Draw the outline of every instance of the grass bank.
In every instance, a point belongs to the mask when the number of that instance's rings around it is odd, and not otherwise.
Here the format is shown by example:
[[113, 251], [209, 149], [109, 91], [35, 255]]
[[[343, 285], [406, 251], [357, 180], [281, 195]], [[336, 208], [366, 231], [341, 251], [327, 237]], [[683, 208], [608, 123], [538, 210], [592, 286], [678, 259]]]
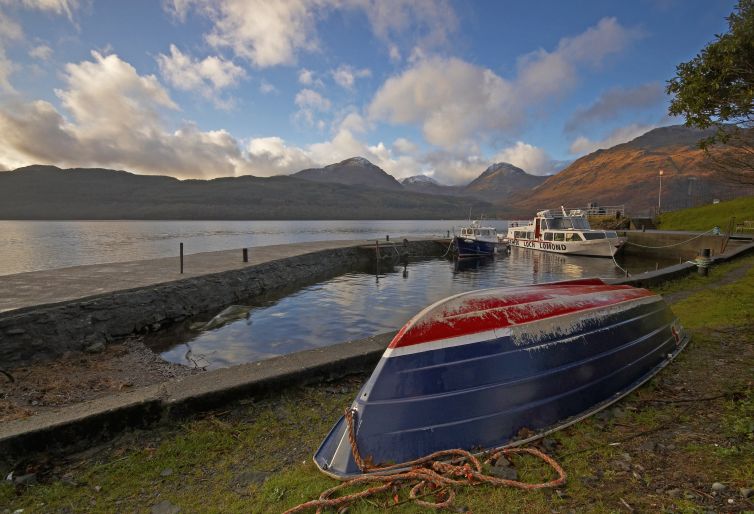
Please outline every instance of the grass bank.
[[[754, 257], [715, 267], [708, 278], [694, 276], [664, 285], [660, 292], [673, 299], [673, 309], [694, 335], [692, 342], [672, 365], [616, 406], [556, 434], [547, 444], [549, 452], [561, 463], [569, 475], [567, 484], [558, 490], [522, 491], [483, 485], [460, 490], [454, 506], [476, 513], [497, 512], [659, 512], [754, 511], [753, 498], [745, 499], [739, 489], [754, 487], [754, 304]], [[0, 511], [49, 512], [171, 512], [277, 512], [318, 496], [320, 491], [336, 483], [316, 471], [310, 456], [344, 407], [348, 405], [366, 376], [351, 376], [329, 384], [288, 389], [270, 398], [250, 398], [229, 409], [167, 429], [132, 433], [90, 451], [63, 459], [33, 459], [16, 463], [13, 474], [31, 476], [22, 484], [0, 482]], [[515, 462], [520, 478], [535, 481], [549, 477], [545, 468], [532, 460], [520, 459]], [[392, 499], [385, 497], [352, 506], [350, 513], [374, 512]], [[389, 509], [394, 512], [426, 512], [408, 503]], [[724, 490], [712, 491], [714, 482], [722, 483]]]
[[669, 212], [661, 214], [658, 228], [665, 230], [679, 230], [706, 231], [717, 225], [722, 230], [727, 230], [731, 218], [735, 216], [737, 224], [745, 220], [754, 221], [754, 195], [709, 205]]

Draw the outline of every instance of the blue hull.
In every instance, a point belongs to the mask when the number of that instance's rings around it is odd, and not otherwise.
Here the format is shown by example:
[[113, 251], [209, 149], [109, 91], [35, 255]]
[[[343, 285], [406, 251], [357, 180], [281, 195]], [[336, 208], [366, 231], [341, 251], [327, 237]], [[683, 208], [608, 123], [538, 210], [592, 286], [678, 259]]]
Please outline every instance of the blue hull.
[[[511, 443], [523, 427], [539, 433], [556, 428], [594, 412], [630, 392], [657, 373], [686, 343], [672, 313], [663, 300], [641, 301], [621, 312], [580, 320], [577, 330], [563, 330], [557, 338], [535, 329], [536, 337], [510, 334], [456, 346], [434, 348], [384, 356], [352, 406], [356, 409], [356, 437], [361, 455], [370, 457], [374, 463], [396, 463], [408, 461], [436, 451], [452, 448], [477, 449], [499, 447]], [[326, 473], [342, 478], [362, 473], [350, 454], [346, 424], [341, 417], [316, 453], [315, 462]]]
[[465, 238], [458, 236], [454, 236], [454, 244], [457, 252], [460, 257], [479, 256], [485, 256], [494, 255], [496, 251], [497, 243]]

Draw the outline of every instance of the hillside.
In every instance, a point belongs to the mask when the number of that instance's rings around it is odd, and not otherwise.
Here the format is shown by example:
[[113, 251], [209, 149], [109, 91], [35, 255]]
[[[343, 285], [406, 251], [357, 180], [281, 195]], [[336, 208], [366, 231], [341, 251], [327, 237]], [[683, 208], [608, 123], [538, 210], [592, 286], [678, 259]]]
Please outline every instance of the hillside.
[[494, 209], [489, 203], [474, 200], [422, 194], [402, 190], [390, 191], [379, 188], [315, 182], [287, 176], [264, 178], [249, 176], [208, 180], [178, 180], [171, 177], [138, 175], [126, 172], [103, 169], [62, 169], [52, 166], [36, 165], [0, 173], [0, 219], [207, 219], [439, 219], [466, 218], [470, 207], [476, 212], [494, 213]]
[[530, 175], [520, 168], [508, 163], [497, 163], [488, 167], [483, 173], [464, 188], [466, 194], [501, 204], [509, 204], [513, 197], [523, 192], [528, 193], [544, 181], [545, 177]]
[[295, 178], [318, 182], [343, 184], [393, 190], [403, 190], [403, 186], [392, 176], [366, 159], [359, 157], [353, 157], [340, 162], [323, 167], [306, 169], [290, 175]]
[[730, 185], [722, 182], [713, 173], [703, 151], [698, 148], [698, 141], [705, 136], [703, 132], [679, 126], [672, 126], [655, 129], [627, 143], [621, 144], [606, 150], [599, 150], [577, 160], [563, 171], [549, 178], [530, 195], [515, 202], [515, 210], [518, 215], [528, 216], [538, 209], [563, 205], [572, 206], [583, 206], [590, 202], [596, 202], [602, 205], [625, 204], [628, 212], [632, 214], [646, 213], [650, 215], [657, 206], [659, 189], [659, 169], [665, 170], [662, 182], [662, 206], [664, 210], [677, 209], [704, 202], [710, 202], [714, 198], [729, 198], [746, 193]]
[[417, 175], [402, 180], [401, 183], [404, 189], [420, 193], [439, 195], [458, 196], [465, 195], [464, 186], [452, 186], [441, 184], [430, 177], [422, 175]]
[[[715, 204], [709, 204], [697, 207], [663, 213], [660, 217], [658, 228], [665, 230], [685, 230], [706, 231], [717, 225], [723, 232], [728, 230], [731, 218], [735, 217], [736, 224], [746, 221], [754, 221], [754, 196], [747, 196]], [[743, 233], [749, 235], [754, 234], [751, 230]]]

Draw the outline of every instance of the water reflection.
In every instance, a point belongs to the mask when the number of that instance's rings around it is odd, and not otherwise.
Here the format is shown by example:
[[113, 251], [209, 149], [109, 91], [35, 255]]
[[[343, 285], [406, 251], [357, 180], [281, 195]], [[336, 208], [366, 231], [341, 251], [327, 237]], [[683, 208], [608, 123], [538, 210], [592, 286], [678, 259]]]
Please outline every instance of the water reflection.
[[[623, 275], [611, 259], [566, 256], [515, 248], [510, 255], [501, 254], [494, 258], [461, 260], [433, 259], [352, 272], [303, 288], [284, 297], [271, 299], [253, 306], [247, 318], [210, 331], [200, 333], [189, 331], [186, 326], [147, 342], [167, 360], [192, 366], [199, 365], [210, 369], [259, 360], [304, 349], [324, 346], [365, 337], [398, 329], [412, 316], [427, 305], [451, 295], [475, 289], [590, 277], [614, 278]], [[636, 273], [655, 269], [656, 261], [627, 260], [620, 263]], [[673, 263], [659, 262], [660, 266]]]

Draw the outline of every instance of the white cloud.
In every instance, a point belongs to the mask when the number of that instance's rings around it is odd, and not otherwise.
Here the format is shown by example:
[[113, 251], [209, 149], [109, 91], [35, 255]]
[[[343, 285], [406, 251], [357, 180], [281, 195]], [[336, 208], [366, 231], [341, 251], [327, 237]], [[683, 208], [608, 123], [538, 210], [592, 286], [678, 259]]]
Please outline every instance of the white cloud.
[[314, 51], [318, 45], [315, 30], [315, 10], [326, 5], [326, 1], [282, 0], [275, 1], [259, 0], [172, 0], [166, 4], [179, 19], [185, 19], [188, 13], [192, 9], [211, 20], [214, 26], [205, 37], [208, 43], [217, 48], [230, 48], [238, 56], [261, 68], [284, 64], [295, 64], [297, 52], [301, 50]]
[[170, 49], [170, 55], [160, 54], [156, 57], [161, 73], [165, 80], [177, 89], [188, 91], [196, 91], [206, 98], [211, 99], [218, 107], [226, 107], [230, 106], [229, 102], [220, 98], [219, 93], [224, 89], [235, 86], [247, 75], [244, 69], [232, 62], [216, 56], [209, 56], [200, 61], [193, 59], [188, 55], [182, 53], [175, 45], [171, 44]]
[[48, 12], [52, 12], [59, 15], [65, 14], [69, 19], [73, 19], [73, 13], [79, 8], [80, 4], [79, 0], [0, 0], [0, 4], [15, 6], [20, 5], [24, 7]]
[[547, 175], [554, 172], [554, 163], [550, 156], [542, 149], [527, 143], [518, 140], [514, 145], [506, 148], [497, 153], [493, 158], [493, 162], [506, 162], [515, 165], [530, 174], [539, 175]]
[[259, 89], [261, 93], [266, 94], [277, 93], [278, 89], [272, 84], [266, 81], [267, 80], [262, 80], [260, 84]]
[[363, 9], [366, 14], [375, 35], [387, 43], [391, 60], [396, 61], [400, 60], [401, 54], [399, 43], [408, 48], [419, 49], [424, 52], [440, 47], [448, 46], [451, 35], [457, 31], [459, 24], [457, 16], [448, 0], [351, 0], [350, 5]]
[[224, 130], [200, 131], [194, 124], [186, 123], [176, 130], [168, 129], [161, 113], [178, 110], [177, 106], [157, 79], [153, 75], [140, 76], [132, 66], [115, 55], [104, 56], [92, 51], [92, 60], [66, 66], [62, 78], [66, 88], [55, 91], [71, 120], [57, 111], [50, 103], [41, 101], [0, 107], [0, 161], [16, 163], [51, 163], [60, 165], [116, 167], [146, 173], [168, 174], [180, 177], [205, 177], [233, 175], [246, 169], [246, 163], [236, 140]]
[[521, 96], [533, 101], [561, 93], [574, 85], [578, 79], [578, 66], [600, 66], [607, 56], [620, 52], [633, 41], [642, 36], [642, 32], [636, 29], [623, 27], [615, 18], [602, 18], [595, 26], [576, 36], [562, 38], [554, 51], [550, 52], [541, 49], [523, 56], [519, 59], [518, 68], [517, 87]]
[[314, 75], [312, 71], [302, 67], [298, 74], [298, 80], [300, 84], [305, 85], [312, 85], [314, 80]]
[[334, 80], [337, 84], [346, 89], [353, 89], [356, 79], [363, 78], [371, 76], [371, 72], [368, 68], [356, 69], [348, 65], [341, 65], [336, 69], [331, 71]]
[[[5, 40], [19, 40], [23, 38], [23, 29], [18, 23], [10, 18], [1, 11], [0, 12], [0, 41]], [[1, 4], [3, 0], [0, 0]]]
[[388, 79], [377, 93], [369, 107], [369, 114], [374, 119], [388, 121], [395, 124], [420, 123], [425, 137], [431, 143], [446, 149], [454, 148], [487, 131], [503, 131], [519, 124], [521, 113], [515, 100], [512, 85], [488, 69], [479, 67], [456, 58], [432, 58], [423, 61], [398, 76]]
[[321, 94], [311, 89], [306, 88], [299, 91], [294, 99], [294, 103], [299, 107], [299, 111], [295, 115], [295, 119], [302, 119], [310, 125], [316, 124], [314, 118], [316, 112], [324, 112], [329, 110], [331, 106], [331, 102]]
[[577, 137], [570, 146], [570, 153], [576, 155], [581, 155], [593, 152], [599, 149], [606, 149], [619, 144], [627, 142], [659, 126], [655, 124], [631, 124], [629, 125], [615, 129], [602, 140], [595, 141], [583, 136]]
[[15, 70], [15, 65], [7, 56], [1, 42], [0, 45], [0, 92], [5, 92], [9, 93], [15, 91], [10, 82], [9, 77]]
[[178, 19], [184, 22], [191, 11], [211, 20], [213, 26], [205, 38], [212, 46], [231, 48], [237, 56], [248, 60], [260, 68], [278, 65], [294, 65], [300, 51], [319, 51], [319, 42], [316, 27], [317, 21], [335, 10], [361, 10], [366, 14], [373, 32], [388, 45], [391, 58], [395, 60], [400, 58], [399, 44], [427, 49], [448, 45], [449, 36], [458, 29], [458, 19], [448, 0], [279, 0], [275, 1], [259, 0], [166, 0], [164, 6]]
[[417, 152], [418, 148], [416, 144], [405, 138], [397, 138], [393, 143], [393, 148], [398, 152], [402, 154], [413, 154]]
[[276, 137], [252, 138], [247, 146], [248, 158], [250, 162], [250, 167], [252, 174], [260, 176], [268, 176], [293, 173], [316, 165], [303, 149], [288, 146], [282, 138]]
[[29, 56], [33, 58], [45, 61], [50, 59], [53, 54], [53, 49], [46, 45], [38, 45], [29, 50]]
[[427, 141], [446, 150], [453, 150], [476, 141], [494, 138], [495, 134], [516, 132], [526, 118], [527, 111], [539, 108], [548, 100], [561, 94], [577, 82], [579, 66], [596, 66], [601, 64], [605, 57], [622, 49], [631, 41], [640, 35], [636, 30], [623, 28], [614, 18], [606, 18], [576, 37], [562, 38], [555, 51], [538, 50], [519, 59], [516, 76], [509, 80], [498, 76], [494, 71], [455, 58], [423, 57], [419, 54], [413, 66], [386, 81], [374, 97], [369, 108], [370, 118], [397, 124], [420, 124]]

